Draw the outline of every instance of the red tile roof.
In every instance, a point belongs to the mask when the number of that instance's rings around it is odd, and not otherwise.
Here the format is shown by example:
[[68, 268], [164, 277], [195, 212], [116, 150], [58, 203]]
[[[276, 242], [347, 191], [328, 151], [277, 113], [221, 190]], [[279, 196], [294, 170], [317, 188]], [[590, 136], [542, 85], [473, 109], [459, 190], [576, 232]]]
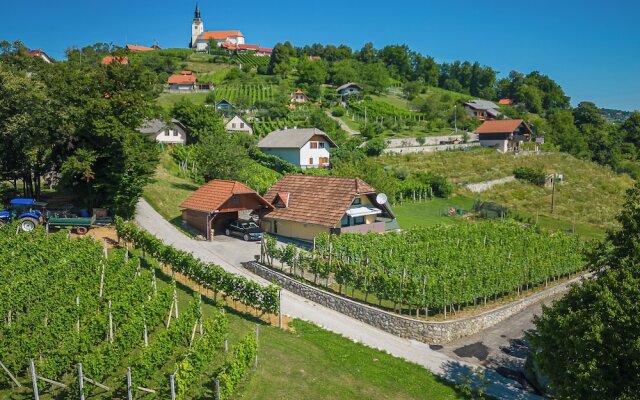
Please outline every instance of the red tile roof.
[[126, 47], [127, 50], [134, 52], [144, 52], [156, 50], [153, 48], [144, 46], [127, 44]]
[[198, 38], [198, 40], [211, 40], [209, 39], [218, 40], [224, 40], [231, 37], [245, 37], [240, 31], [236, 30], [232, 30], [230, 31], [211, 31], [203, 32]]
[[102, 65], [106, 65], [114, 63], [123, 65], [127, 65], [128, 63], [128, 58], [125, 56], [106, 56], [102, 59], [101, 63]]
[[513, 120], [494, 120], [486, 121], [476, 129], [475, 134], [486, 134], [507, 133], [511, 133], [518, 129], [518, 127], [525, 122], [521, 119], [517, 119]]
[[284, 208], [276, 208], [266, 216], [268, 218], [333, 227], [339, 223], [346, 211], [351, 205], [356, 194], [373, 194], [376, 190], [359, 178], [347, 178], [322, 176], [288, 175], [276, 182], [268, 191], [265, 196], [267, 201], [272, 201], [288, 192], [288, 206]]
[[263, 53], [271, 54], [273, 52], [273, 48], [265, 48], [260, 47], [257, 51]]
[[212, 180], [203, 185], [185, 200], [180, 206], [182, 208], [206, 212], [214, 212], [219, 209], [222, 205], [234, 195], [241, 194], [254, 194], [267, 205], [272, 206], [266, 200], [258, 195], [255, 191], [241, 183], [235, 181], [221, 180]]
[[514, 100], [505, 98], [506, 99], [500, 99], [498, 102], [498, 104], [503, 105], [512, 105]]
[[193, 72], [188, 70], [184, 70], [180, 72], [180, 75], [193, 75]]
[[180, 74], [180, 75], [176, 74], [169, 77], [167, 82], [171, 85], [172, 84], [179, 84], [177, 85], [186, 84], [193, 84], [195, 83], [197, 79], [195, 75], [184, 75]]

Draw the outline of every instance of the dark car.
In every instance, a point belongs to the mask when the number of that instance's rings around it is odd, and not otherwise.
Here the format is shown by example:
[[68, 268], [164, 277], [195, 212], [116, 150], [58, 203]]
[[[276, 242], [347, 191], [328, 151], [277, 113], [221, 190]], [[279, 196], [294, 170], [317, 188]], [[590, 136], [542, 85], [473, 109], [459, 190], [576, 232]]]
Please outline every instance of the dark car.
[[259, 226], [253, 221], [238, 220], [230, 223], [225, 230], [225, 234], [228, 236], [235, 236], [242, 237], [245, 241], [254, 240], [261, 240], [263, 233]]

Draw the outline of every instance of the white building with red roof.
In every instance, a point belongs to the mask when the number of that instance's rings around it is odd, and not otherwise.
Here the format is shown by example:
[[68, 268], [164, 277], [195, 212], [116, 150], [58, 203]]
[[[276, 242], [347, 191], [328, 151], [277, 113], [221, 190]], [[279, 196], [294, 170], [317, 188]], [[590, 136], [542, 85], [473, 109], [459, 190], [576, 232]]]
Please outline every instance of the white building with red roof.
[[204, 23], [202, 19], [198, 5], [196, 4], [194, 15], [191, 28], [191, 35], [190, 48], [194, 48], [198, 51], [206, 51], [211, 40], [215, 41], [218, 46], [220, 46], [224, 43], [230, 43], [236, 45], [244, 44], [245, 42], [244, 35], [238, 30], [214, 31], [204, 31]]

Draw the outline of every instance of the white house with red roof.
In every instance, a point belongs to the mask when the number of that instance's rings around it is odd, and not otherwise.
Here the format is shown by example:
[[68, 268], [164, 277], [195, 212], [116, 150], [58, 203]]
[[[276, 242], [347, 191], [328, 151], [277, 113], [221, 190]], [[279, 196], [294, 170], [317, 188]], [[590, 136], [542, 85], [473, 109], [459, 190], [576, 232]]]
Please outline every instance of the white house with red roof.
[[194, 48], [198, 51], [206, 51], [208, 48], [210, 39], [211, 40], [215, 41], [219, 47], [224, 43], [229, 43], [237, 45], [245, 43], [244, 35], [238, 30], [216, 31], [204, 31], [204, 23], [202, 19], [197, 2], [191, 28], [191, 35], [190, 48]]

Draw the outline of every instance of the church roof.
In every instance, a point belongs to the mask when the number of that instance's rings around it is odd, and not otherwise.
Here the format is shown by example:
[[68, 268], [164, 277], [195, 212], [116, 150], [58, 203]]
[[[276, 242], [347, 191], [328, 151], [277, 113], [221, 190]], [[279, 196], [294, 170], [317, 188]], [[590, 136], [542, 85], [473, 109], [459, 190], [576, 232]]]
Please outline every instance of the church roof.
[[207, 31], [202, 33], [198, 38], [198, 40], [207, 41], [212, 39], [215, 40], [224, 40], [231, 37], [245, 37], [240, 31], [236, 30], [231, 30], [229, 31]]

